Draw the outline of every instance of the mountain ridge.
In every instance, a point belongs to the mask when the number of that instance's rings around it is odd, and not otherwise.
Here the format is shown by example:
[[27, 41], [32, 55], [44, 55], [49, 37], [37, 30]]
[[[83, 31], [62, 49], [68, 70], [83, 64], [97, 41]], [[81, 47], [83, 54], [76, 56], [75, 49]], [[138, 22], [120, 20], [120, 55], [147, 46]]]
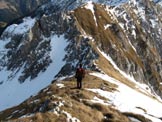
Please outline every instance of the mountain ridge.
[[[97, 71], [111, 77], [108, 81], [113, 81], [120, 88], [118, 81], [132, 89], [139, 90], [144, 94], [156, 99], [160, 101], [160, 100], [157, 96], [161, 96], [161, 82], [162, 77], [161, 70], [162, 72], [161, 57], [162, 53], [161, 46], [161, 24], [160, 13], [161, 8], [158, 8], [153, 2], [149, 1], [145, 2], [144, 0], [136, 1], [134, 0], [116, 7], [108, 6], [101, 4], [96, 4], [92, 2], [88, 2], [82, 6], [77, 8], [72, 11], [49, 11], [51, 7], [40, 10], [46, 12], [41, 16], [24, 18], [22, 23], [10, 25], [1, 35], [0, 62], [0, 73], [4, 76], [0, 81], [1, 83], [0, 88], [2, 92], [0, 96], [4, 103], [1, 109], [2, 110], [13, 106], [19, 104], [32, 95], [37, 93], [42, 89], [50, 84], [53, 79], [58, 80], [60, 78], [73, 76], [75, 72], [75, 68], [82, 62], [84, 67], [92, 72]], [[137, 82], [146, 83], [146, 87], [137, 86], [137, 88], [133, 88]], [[19, 94], [19, 101], [17, 100], [13, 102], [14, 94]], [[140, 109], [151, 112], [149, 110], [140, 106]], [[106, 92], [111, 87], [105, 86]], [[6, 88], [10, 88], [10, 91], [6, 91]], [[103, 89], [98, 86], [99, 91]], [[112, 102], [117, 106], [111, 98], [107, 98], [112, 100]], [[4, 116], [5, 111], [0, 114]], [[102, 85], [102, 78], [100, 78], [100, 81]], [[141, 115], [150, 118], [144, 114]], [[160, 115], [157, 121], [160, 121]], [[9, 115], [6, 117], [10, 119]], [[32, 89], [28, 89], [29, 86]]]
[[[113, 121], [122, 122], [130, 122], [134, 121], [145, 122], [151, 122], [151, 118], [153, 121], [153, 117], [147, 113], [143, 115], [131, 112], [123, 112], [116, 110], [109, 102], [111, 101], [106, 98], [107, 97], [101, 96], [104, 94], [99, 94], [99, 91], [107, 92], [108, 90], [108, 93], [114, 92], [118, 89], [116, 84], [114, 84], [105, 80], [101, 81], [100, 77], [96, 77], [99, 73], [95, 76], [94, 72], [93, 75], [86, 74], [86, 78], [84, 80], [84, 88], [81, 90], [76, 89], [76, 84], [74, 80], [74, 77], [68, 78], [63, 79], [53, 83], [47, 87], [43, 89], [36, 95], [32, 96], [27, 100], [26, 100], [21, 104], [5, 111], [0, 112], [0, 118], [3, 120], [10, 120], [14, 122], [19, 121], [30, 121], [32, 120], [37, 122], [38, 121], [58, 121], [56, 122], [63, 121], [75, 121], [80, 122], [80, 121], [84, 122], [101, 121], [101, 122], [108, 121], [115, 122]], [[156, 121], [158, 117], [154, 117], [155, 122]], [[99, 90], [98, 93], [95, 93], [96, 90]], [[139, 107], [137, 110], [143, 109]], [[148, 117], [149, 119], [146, 118]]]

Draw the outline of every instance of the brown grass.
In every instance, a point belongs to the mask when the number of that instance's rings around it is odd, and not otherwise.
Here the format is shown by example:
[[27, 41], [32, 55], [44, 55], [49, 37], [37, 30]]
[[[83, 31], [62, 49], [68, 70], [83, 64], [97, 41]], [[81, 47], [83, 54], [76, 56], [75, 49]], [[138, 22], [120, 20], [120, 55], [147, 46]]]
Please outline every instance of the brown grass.
[[[112, 49], [112, 45], [115, 45], [117, 49], [113, 51], [119, 50], [116, 53], [116, 55], [120, 57], [126, 57], [138, 65], [143, 68], [143, 66], [142, 62], [136, 53], [130, 45], [127, 45], [127, 47], [124, 46], [126, 45], [123, 45], [122, 38], [125, 40], [127, 40], [125, 33], [124, 33], [116, 21], [112, 20], [111, 17], [112, 15], [109, 14], [105, 11], [104, 6], [94, 4], [95, 14], [97, 21], [98, 26], [95, 25], [95, 22], [91, 11], [87, 10], [84, 8], [79, 8], [75, 10], [74, 14], [75, 18], [76, 16], [77, 24], [81, 25], [79, 27], [83, 29], [87, 34], [92, 35], [95, 39], [96, 43], [102, 44], [102, 48], [107, 52], [109, 53]], [[115, 25], [116, 27], [114, 28], [121, 31], [117, 32], [116, 32], [110, 28], [109, 28], [105, 30], [104, 27], [107, 24]], [[130, 48], [128, 50], [128, 51], [123, 50], [125, 48]], [[121, 37], [118, 35], [122, 35]]]
[[[90, 101], [96, 96], [101, 99], [107, 101], [109, 100], [105, 98], [104, 98], [97, 94], [86, 90], [88, 88], [96, 88], [101, 89], [101, 86], [106, 85], [103, 87], [108, 87], [105, 89], [109, 91], [113, 91], [115, 90], [117, 86], [115, 85], [99, 79], [93, 76], [91, 76], [87, 74], [84, 80], [83, 79], [84, 84], [83, 86], [84, 88], [80, 90], [76, 88], [76, 82], [74, 78], [68, 78], [63, 81], [60, 81], [66, 86], [60, 89], [55, 82], [45, 89], [41, 90], [41, 91], [38, 95], [34, 96], [33, 96], [18, 106], [8, 109], [4, 111], [0, 114], [0, 120], [4, 120], [17, 110], [20, 110], [25, 109], [24, 111], [20, 113], [14, 114], [10, 120], [14, 122], [20, 122], [18, 121], [25, 122], [33, 121], [36, 122], [67, 122], [67, 117], [65, 113], [63, 111], [70, 113], [72, 117], [76, 117], [78, 119], [82, 122], [129, 122], [129, 118], [127, 116], [132, 116], [140, 120], [143, 122], [148, 122], [146, 118], [146, 121], [144, 121], [144, 117], [140, 116], [132, 115], [126, 113], [122, 113], [110, 106], [103, 105], [99, 103], [94, 103]], [[39, 107], [47, 98], [50, 99], [50, 104], [48, 105], [48, 109], [47, 109], [43, 112], [36, 111], [34, 112], [34, 107], [38, 106]], [[51, 110], [58, 106], [57, 105], [53, 105], [53, 102], [60, 102], [58, 101], [63, 102], [64, 100], [64, 106], [60, 107], [59, 115], [54, 114]], [[28, 117], [20, 118], [20, 117], [27, 114], [31, 114], [34, 113], [32, 117]], [[39, 100], [33, 107], [32, 101], [39, 99]], [[54, 94], [57, 97], [53, 97]]]
[[15, 11], [16, 11], [16, 8], [9, 3], [5, 1], [0, 1], [0, 9], [11, 9]]
[[139, 115], [140, 114], [128, 113], [122, 113], [125, 115], [129, 117], [131, 117], [135, 118], [140, 121], [143, 122], [150, 122], [152, 121], [148, 119], [143, 116]]
[[4, 22], [0, 22], [0, 27], [2, 27], [2, 28], [6, 26], [8, 24]]
[[[102, 69], [105, 73], [114, 78], [121, 81], [122, 82], [130, 87], [139, 91], [139, 90], [135, 88], [135, 84], [131, 82], [126, 78], [124, 77], [116, 70], [114, 68], [110, 63], [110, 62], [105, 59], [99, 52], [96, 47], [97, 47], [99, 43], [101, 51], [103, 49], [107, 54], [114, 55], [112, 56], [116, 59], [114, 60], [120, 60], [116, 62], [122, 62], [122, 60], [127, 60], [131, 62], [144, 70], [145, 68], [140, 56], [137, 54], [129, 43], [127, 38], [121, 27], [119, 26], [117, 22], [111, 19], [111, 15], [104, 10], [104, 6], [95, 4], [94, 7], [95, 11], [95, 15], [97, 19], [97, 22], [98, 26], [95, 25], [95, 22], [91, 11], [84, 8], [79, 8], [74, 11], [74, 15], [76, 18], [78, 29], [83, 30], [89, 35], [91, 35], [94, 37], [95, 41], [90, 43], [92, 44], [91, 45], [99, 55], [99, 59], [95, 61], [97, 62], [96, 63], [100, 69]], [[141, 32], [141, 28], [139, 24], [135, 21], [135, 26], [137, 26], [137, 31], [141, 33], [138, 39], [142, 39], [146, 36], [145, 33]], [[105, 25], [108, 24], [115, 25], [115, 28], [119, 31], [115, 31], [111, 28], [104, 30], [104, 25]], [[136, 15], [129, 13], [132, 15], [130, 15], [133, 19], [137, 19]], [[158, 73], [154, 71], [154, 76], [158, 78]], [[113, 49], [112, 45], [115, 45], [115, 49]], [[146, 95], [146, 94], [141, 91], [139, 92], [141, 92]], [[150, 95], [151, 99], [153, 96]]]
[[1, 1], [0, 4], [0, 9], [8, 8], [8, 3], [3, 1]]
[[[103, 108], [107, 106], [104, 106], [95, 104], [91, 106], [86, 104], [85, 101], [89, 101], [94, 98], [95, 95], [101, 99], [106, 100], [108, 100], [92, 92], [85, 90], [84, 88], [101, 88], [101, 85], [105, 85], [110, 91], [115, 90], [116, 86], [112, 84], [99, 79], [92, 76], [86, 75], [84, 82], [83, 89], [82, 90], [76, 89], [76, 82], [74, 78], [71, 78], [67, 79], [63, 82], [66, 87], [60, 89], [54, 84], [50, 85], [48, 90], [41, 90], [41, 92], [37, 95], [32, 97], [18, 106], [15, 107], [4, 111], [0, 115], [0, 119], [2, 120], [6, 120], [14, 111], [23, 109], [25, 110], [21, 113], [13, 114], [12, 118], [9, 120], [16, 121], [21, 121], [26, 122], [30, 120], [37, 122], [45, 121], [50, 122], [66, 122], [66, 116], [64, 113], [60, 113], [59, 117], [53, 113], [49, 111], [53, 107], [55, 107], [51, 105], [46, 111], [42, 113], [38, 112], [39, 111], [34, 112], [34, 107], [39, 107], [47, 98], [51, 99], [51, 102], [57, 101], [65, 101], [63, 106], [59, 109], [65, 111], [71, 114], [72, 116], [77, 118], [83, 122], [101, 122], [103, 119], [104, 114], [102, 113], [106, 113], [108, 106], [105, 108]], [[26, 114], [30, 114], [35, 113], [34, 116], [17, 119], [20, 117]], [[33, 107], [32, 101], [36, 100], [39, 99], [39, 100]], [[52, 94], [53, 95], [61, 97], [61, 100], [58, 98], [52, 98]], [[92, 83], [89, 82], [91, 81]]]
[[[64, 81], [60, 81], [66, 86], [62, 88], [58, 88], [55, 82], [49, 86], [46, 90], [44, 89], [40, 91], [38, 95], [33, 96], [18, 106], [8, 109], [0, 113], [0, 120], [5, 120], [12, 115], [12, 117], [8, 120], [15, 121], [19, 121], [26, 122], [30, 121], [39, 122], [66, 122], [67, 120], [66, 114], [62, 112], [64, 111], [70, 113], [74, 117], [78, 118], [82, 122], [129, 122], [129, 116], [136, 118], [144, 122], [148, 122], [148, 120], [142, 116], [129, 113], [122, 113], [115, 109], [111, 106], [107, 106], [97, 103], [93, 103], [91, 100], [96, 96], [101, 99], [105, 101], [109, 101], [109, 100], [95, 93], [89, 91], [85, 89], [95, 88], [100, 89], [107, 91], [113, 92], [117, 89], [116, 85], [100, 79], [96, 77], [86, 74], [86, 76], [83, 80], [83, 90], [76, 89], [76, 80], [74, 77], [65, 79]], [[120, 42], [120, 38], [110, 29], [104, 30], [104, 25], [109, 24], [113, 24], [110, 15], [106, 13], [107, 12], [100, 8], [104, 6], [96, 5], [95, 6], [96, 11], [95, 14], [97, 18], [98, 26], [96, 26], [92, 13], [84, 8], [79, 8], [75, 10], [74, 15], [76, 18], [77, 28], [85, 30], [87, 34], [95, 36], [96, 43], [92, 42], [91, 44], [94, 49], [99, 53], [99, 59], [95, 61], [99, 68], [103, 70], [107, 74], [112, 77], [122, 82], [130, 87], [135, 89], [135, 84], [131, 82], [126, 78], [119, 73], [112, 65], [112, 64], [101, 55], [97, 49], [96, 46], [98, 42], [103, 44], [105, 46], [102, 48], [109, 48], [112, 44], [116, 46], [118, 51], [120, 55], [126, 55], [129, 60], [134, 60], [138, 57], [134, 56], [131, 56], [135, 54], [132, 48], [129, 48], [129, 52], [124, 52], [122, 48], [124, 45]], [[48, 106], [44, 112], [39, 112], [38, 110], [41, 104], [47, 99], [51, 100]], [[53, 104], [56, 102], [64, 102], [64, 106], [60, 107], [59, 115], [57, 115], [49, 110], [51, 110], [57, 107], [57, 104]], [[31, 114], [34, 113], [32, 117], [18, 118], [27, 114]], [[142, 67], [141, 61], [135, 62]], [[16, 109], [20, 111], [24, 109], [24, 111], [15, 113]], [[40, 100], [35, 103], [31, 103], [35, 100]], [[120, 28], [117, 26], [118, 30]]]

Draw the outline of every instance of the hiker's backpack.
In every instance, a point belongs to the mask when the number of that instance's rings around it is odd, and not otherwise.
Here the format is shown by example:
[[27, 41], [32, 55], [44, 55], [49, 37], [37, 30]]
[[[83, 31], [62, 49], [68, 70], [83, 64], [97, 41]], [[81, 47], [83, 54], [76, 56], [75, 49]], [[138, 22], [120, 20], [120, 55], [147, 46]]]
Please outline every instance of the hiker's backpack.
[[85, 74], [85, 70], [82, 68], [78, 68], [76, 72], [75, 78], [84, 78]]

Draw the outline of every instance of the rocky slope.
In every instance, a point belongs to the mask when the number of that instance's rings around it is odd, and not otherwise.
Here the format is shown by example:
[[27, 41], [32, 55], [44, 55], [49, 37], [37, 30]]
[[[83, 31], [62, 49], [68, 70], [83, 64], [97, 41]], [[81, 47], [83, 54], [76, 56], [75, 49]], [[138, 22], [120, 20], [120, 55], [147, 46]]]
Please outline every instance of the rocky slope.
[[[54, 0], [28, 0], [30, 1], [22, 0], [1, 0], [0, 3], [0, 36], [6, 26], [16, 22], [23, 17], [34, 13], [34, 11], [42, 5], [46, 3], [48, 3], [45, 6], [48, 4], [48, 6], [51, 6], [51, 10], [54, 9], [59, 10], [57, 9], [66, 10], [77, 8], [76, 7], [81, 5], [88, 1], [89, 0], [66, 0], [62, 1]], [[128, 1], [129, 0], [116, 0], [118, 1], [110, 0], [94, 0], [94, 2], [96, 2], [109, 5], [115, 6], [121, 4], [122, 4]], [[157, 3], [161, 4], [161, 0], [154, 0], [155, 3]]]
[[[151, 120], [139, 114], [131, 112], [121, 112], [117, 110], [113, 106], [109, 104], [110, 100], [109, 100], [105, 97], [104, 97], [97, 93], [92, 92], [91, 90], [98, 89], [110, 92], [115, 92], [117, 89], [117, 85], [114, 84], [101, 79], [92, 75], [87, 74], [84, 80], [84, 86], [83, 84], [84, 89], [80, 90], [76, 89], [76, 83], [74, 78], [73, 77], [62, 80], [64, 81], [55, 82], [48, 87], [42, 90], [37, 94], [39, 95], [32, 96], [27, 100], [18, 106], [16, 106], [11, 109], [9, 109], [0, 113], [0, 119], [3, 120], [7, 121], [9, 120], [15, 122], [21, 121], [24, 122], [32, 121], [37, 122], [49, 121], [50, 122], [84, 122], [151, 122]], [[137, 108], [138, 110], [143, 109], [141, 108]]]
[[[53, 79], [57, 80], [61, 77], [67, 77], [74, 75], [75, 69], [79, 63], [83, 63], [86, 70], [102, 72], [116, 80], [112, 81], [119, 81], [123, 84], [144, 94], [152, 99], [153, 97], [158, 101], [157, 95], [162, 97], [161, 91], [162, 71], [162, 51], [160, 47], [162, 46], [162, 23], [161, 25], [162, 19], [161, 6], [150, 1], [140, 0], [141, 1], [132, 0], [119, 6], [108, 6], [89, 2], [80, 7], [73, 6], [77, 4], [66, 3], [67, 11], [53, 2], [53, 4], [48, 3], [38, 9], [35, 13], [36, 17], [27, 17], [23, 19], [22, 23], [12, 25], [6, 28], [0, 38], [0, 72], [3, 77], [0, 80], [0, 86], [1, 92], [0, 97], [2, 101], [0, 111], [20, 103], [51, 83]], [[0, 117], [3, 120], [16, 119], [28, 113], [33, 114], [42, 111], [35, 111], [33, 107], [32, 110], [28, 108], [20, 112], [23, 105], [28, 103], [26, 101], [17, 108], [19, 112], [15, 112], [17, 107], [6, 111], [1, 112]], [[120, 117], [124, 118], [123, 121], [132, 121], [127, 117], [131, 113], [124, 114], [112, 109], [110, 105], [108, 109], [115, 112], [111, 114], [107, 112], [109, 110], [99, 110], [100, 117], [98, 121], [108, 121], [112, 117], [112, 122], [116, 119], [111, 116], [118, 114], [119, 116], [118, 121], [120, 121]], [[69, 92], [66, 87], [63, 91], [56, 88], [56, 83], [48, 87], [54, 87], [53, 90], [57, 90], [56, 94], [64, 99], [74, 92], [79, 92], [75, 89]], [[135, 106], [135, 108], [139, 108], [147, 114], [135, 113], [142, 115], [142, 119], [138, 119], [136, 114], [130, 115], [142, 122], [144, 122], [150, 119], [148, 107], [147, 109], [142, 106]], [[92, 103], [86, 103], [82, 102], [81, 104], [87, 109], [91, 109], [88, 114], [94, 111]], [[139, 86], [135, 87], [137, 82], [147, 84], [147, 87], [143, 89], [138, 89]], [[47, 116], [56, 117], [51, 112], [37, 117]], [[105, 83], [101, 79], [96, 84], [100, 81], [100, 85], [96, 88], [104, 90], [100, 87]], [[152, 116], [159, 116], [155, 118], [160, 122], [160, 115], [151, 113]], [[90, 100], [93, 98], [87, 98], [83, 92], [87, 92], [86, 90], [80, 91], [86, 99]], [[43, 100], [46, 95], [42, 96], [41, 93], [36, 96]], [[105, 90], [110, 92], [110, 86], [104, 86]], [[102, 105], [98, 105], [94, 112], [103, 107]], [[76, 115], [78, 119], [84, 122], [83, 117]], [[90, 122], [95, 120], [95, 114], [89, 117], [93, 118]], [[85, 88], [96, 87], [93, 85], [89, 85]], [[49, 112], [52, 108], [56, 109], [53, 106], [45, 112]], [[78, 99], [74, 103], [79, 105]], [[85, 81], [89, 82], [93, 79], [88, 79]], [[73, 102], [73, 96], [69, 98]], [[107, 99], [111, 103], [111, 97]], [[59, 91], [66, 95], [62, 96]], [[117, 106], [117, 104], [113, 103], [111, 105]], [[92, 94], [89, 90], [87, 94]], [[92, 91], [94, 97], [96, 93]], [[12, 100], [15, 99], [15, 93], [17, 101]], [[66, 112], [62, 114], [68, 116]], [[7, 88], [11, 88], [8, 92]], [[69, 110], [68, 106], [65, 110]], [[88, 75], [87, 78], [92, 77]], [[57, 9], [53, 8], [54, 5]], [[124, 113], [129, 111], [125, 110]], [[62, 117], [66, 120], [65, 116]], [[36, 99], [34, 96], [32, 99]], [[40, 105], [42, 101], [37, 105]], [[119, 87], [120, 85], [115, 84]], [[116, 89], [112, 86], [113, 89]], [[84, 113], [83, 108], [82, 111]]]
[[0, 3], [0, 35], [4, 29], [6, 26], [6, 25], [10, 24], [14, 22], [20, 18], [21, 18], [30, 14], [33, 12], [40, 6], [46, 2], [46, 0], [27, 0], [29, 1], [23, 0], [1, 0]]

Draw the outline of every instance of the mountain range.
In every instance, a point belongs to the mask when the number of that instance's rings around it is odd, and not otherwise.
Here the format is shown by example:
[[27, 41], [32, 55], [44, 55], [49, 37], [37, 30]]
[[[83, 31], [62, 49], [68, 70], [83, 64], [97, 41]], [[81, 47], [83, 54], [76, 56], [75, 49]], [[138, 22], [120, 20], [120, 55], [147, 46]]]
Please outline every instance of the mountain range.
[[[0, 120], [5, 121], [32, 121], [81, 122], [145, 122], [162, 122], [162, 116], [161, 110], [162, 106], [162, 48], [162, 1], [140, 0], [125, 0], [113, 1], [97, 0], [93, 1], [75, 0], [60, 1], [54, 0], [46, 1], [32, 0], [23, 2], [14, 0], [16, 1], [1, 1], [0, 8], [0, 13], [4, 14], [3, 10], [9, 14], [0, 19], [3, 24], [0, 39], [0, 107]], [[81, 62], [86, 70], [86, 75], [83, 81], [83, 89], [79, 90], [75, 88], [76, 83], [74, 77], [76, 68]]]

